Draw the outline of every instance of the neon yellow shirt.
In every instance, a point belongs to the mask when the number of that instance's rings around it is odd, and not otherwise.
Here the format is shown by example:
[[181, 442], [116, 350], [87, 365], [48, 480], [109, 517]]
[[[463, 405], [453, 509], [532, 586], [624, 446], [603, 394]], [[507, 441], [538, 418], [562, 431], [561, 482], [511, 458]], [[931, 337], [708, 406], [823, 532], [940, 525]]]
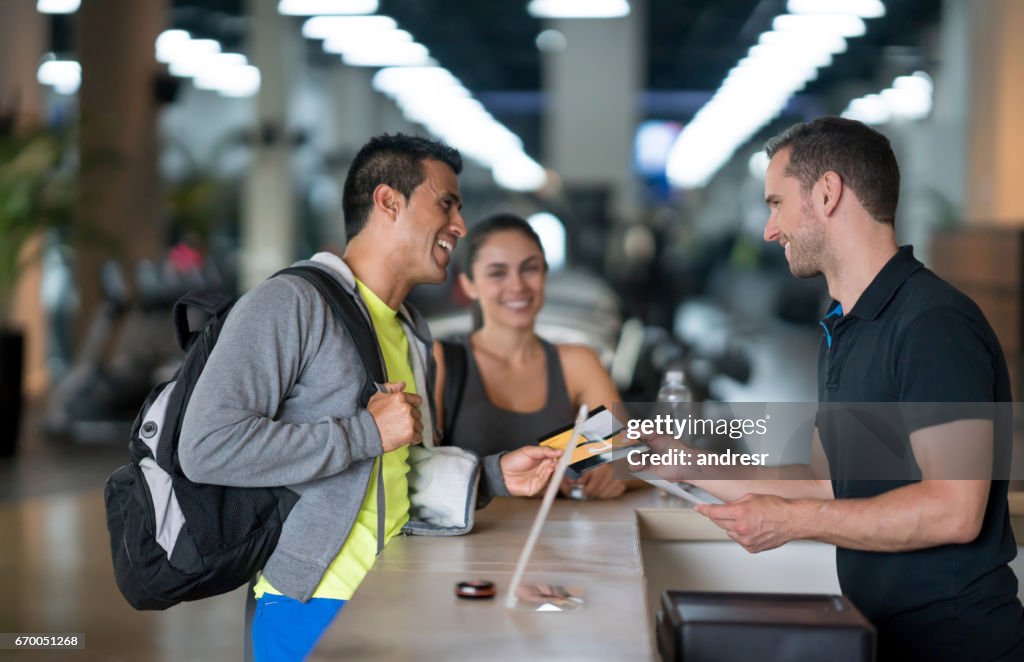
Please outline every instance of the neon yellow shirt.
[[[351, 531], [341, 550], [329, 567], [313, 595], [313, 598], [350, 599], [375, 561], [377, 544], [377, 473], [382, 461], [377, 460], [371, 473], [368, 490]], [[405, 392], [416, 394], [414, 373], [410, 363], [408, 341], [397, 317], [397, 311], [393, 310], [362, 283], [357, 280], [358, 289], [369, 310], [386, 365], [388, 380], [392, 382], [405, 381]], [[407, 446], [383, 454], [385, 501], [385, 544], [400, 531], [408, 520], [409, 507], [407, 474], [409, 470]], [[280, 594], [262, 576], [254, 588], [257, 599], [265, 592]]]

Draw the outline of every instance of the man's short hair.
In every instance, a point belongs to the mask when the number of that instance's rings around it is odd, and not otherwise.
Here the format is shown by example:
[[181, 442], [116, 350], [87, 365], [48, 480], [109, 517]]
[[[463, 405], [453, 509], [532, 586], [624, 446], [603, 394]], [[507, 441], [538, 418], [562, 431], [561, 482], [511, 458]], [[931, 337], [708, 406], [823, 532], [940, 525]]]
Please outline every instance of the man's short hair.
[[414, 189], [427, 178], [422, 163], [427, 158], [448, 164], [457, 176], [462, 171], [462, 158], [457, 150], [443, 143], [425, 138], [398, 133], [393, 135], [386, 134], [374, 137], [360, 149], [349, 168], [344, 185], [342, 205], [348, 240], [363, 230], [373, 206], [373, 193], [379, 184], [385, 184], [401, 192], [407, 201]]
[[867, 212], [878, 222], [894, 224], [899, 195], [900, 177], [899, 168], [889, 141], [884, 135], [858, 121], [832, 116], [794, 125], [766, 143], [765, 149], [769, 159], [784, 149], [789, 149], [789, 163], [784, 174], [798, 178], [805, 195], [825, 172], [832, 171], [840, 176], [844, 185], [852, 189]]

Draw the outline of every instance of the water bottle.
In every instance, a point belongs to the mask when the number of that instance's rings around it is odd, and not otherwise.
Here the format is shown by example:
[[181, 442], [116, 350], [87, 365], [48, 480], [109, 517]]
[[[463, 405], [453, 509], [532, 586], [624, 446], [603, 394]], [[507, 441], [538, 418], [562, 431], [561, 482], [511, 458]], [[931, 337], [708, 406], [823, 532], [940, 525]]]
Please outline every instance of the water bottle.
[[[688, 413], [691, 396], [685, 382], [685, 376], [682, 369], [672, 369], [665, 372], [662, 384], [657, 394], [657, 414], [662, 415], [667, 414], [676, 420], [685, 419]], [[667, 498], [670, 494], [659, 488], [659, 496]], [[685, 444], [688, 440], [690, 435], [683, 435], [679, 440]]]
[[[673, 369], [666, 372], [661, 386], [657, 394], [657, 401], [660, 403], [691, 403], [691, 398], [689, 390], [686, 386], [684, 372], [680, 369]], [[687, 412], [687, 406], [670, 406], [674, 416], [685, 415]]]
[[661, 386], [657, 394], [657, 402], [661, 404], [658, 408], [658, 413], [671, 415], [676, 420], [685, 419], [690, 412], [691, 395], [686, 385], [683, 369], [671, 369], [666, 372]]

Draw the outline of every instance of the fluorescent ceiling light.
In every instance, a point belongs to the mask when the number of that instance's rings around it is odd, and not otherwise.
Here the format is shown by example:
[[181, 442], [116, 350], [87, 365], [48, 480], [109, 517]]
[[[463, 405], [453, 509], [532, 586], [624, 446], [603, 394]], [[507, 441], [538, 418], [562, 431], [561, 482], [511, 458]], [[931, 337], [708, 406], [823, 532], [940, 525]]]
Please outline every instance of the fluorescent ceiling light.
[[845, 52], [847, 48], [846, 39], [839, 35], [832, 33], [821, 33], [801, 31], [797, 32], [792, 31], [786, 32], [767, 31], [761, 34], [758, 43], [762, 45], [772, 46], [779, 45], [812, 44], [829, 53], [838, 54]]
[[180, 57], [188, 51], [191, 40], [190, 34], [183, 30], [166, 30], [158, 36], [155, 43], [156, 51], [156, 59], [160, 62], [168, 64]]
[[195, 73], [194, 84], [199, 89], [217, 90], [229, 84], [231, 78], [238, 74], [242, 68], [249, 66], [245, 55], [234, 53], [221, 53], [210, 56], [203, 62], [201, 68]]
[[[820, 13], [816, 14], [784, 14], [774, 18], [772, 31], [763, 33], [748, 53], [729, 73], [713, 96], [683, 129], [670, 150], [666, 171], [669, 181], [675, 186], [689, 188], [704, 186], [733, 155], [739, 147], [784, 110], [792, 96], [817, 77], [820, 69], [832, 65], [832, 55], [846, 51], [846, 38], [863, 35], [867, 29], [860, 16], [847, 13]], [[838, 7], [838, 0], [822, 0], [822, 4]]]
[[[522, 191], [533, 191], [545, 184], [547, 176], [546, 171], [522, 151], [522, 140], [493, 117], [448, 70], [431, 61], [432, 66], [386, 66], [373, 76], [372, 85], [375, 90], [394, 100], [406, 119], [422, 126], [433, 135], [460, 150], [464, 157], [490, 169], [496, 183], [503, 188]], [[415, 42], [378, 47], [379, 55], [395, 58], [395, 50], [419, 47], [421, 55], [425, 55], [428, 49]], [[371, 55], [368, 50], [365, 54], [346, 50], [343, 61], [354, 66], [364, 63], [356, 56]], [[365, 66], [380, 66], [380, 61], [367, 61]]]
[[925, 91], [930, 95], [933, 90], [933, 85], [931, 77], [924, 72], [919, 71], [909, 76], [900, 76], [895, 79], [892, 87], [896, 89], [909, 89]]
[[340, 37], [357, 33], [365, 33], [392, 30], [397, 29], [397, 23], [391, 17], [375, 15], [376, 16], [315, 16], [305, 21], [302, 28], [303, 36], [312, 39], [327, 39], [333, 37]]
[[562, 18], [617, 18], [629, 15], [630, 11], [630, 6], [627, 0], [531, 0], [527, 10], [532, 17], [555, 19]]
[[882, 0], [788, 0], [787, 9], [791, 14], [849, 14], [863, 18], [879, 18], [885, 16], [886, 10]]
[[417, 91], [430, 92], [449, 86], [462, 87], [460, 81], [445, 68], [437, 66], [427, 66], [425, 67], [403, 67], [385, 68], [375, 74], [372, 80], [374, 89], [393, 98], [406, 93]]
[[397, 100], [399, 106], [404, 116], [412, 121], [427, 124], [450, 120], [455, 121], [476, 121], [495, 122], [479, 101], [470, 97], [450, 96], [446, 98], [431, 98], [420, 96], [409, 98], [401, 98]]
[[343, 54], [343, 62], [349, 66], [378, 67], [405, 66], [424, 66], [433, 62], [426, 47], [416, 42], [410, 43], [378, 44], [364, 44], [356, 48], [346, 49]]
[[872, 94], [852, 101], [842, 115], [845, 117], [863, 122], [867, 124], [882, 124], [888, 122], [891, 118], [891, 113], [888, 107], [879, 94]]
[[397, 94], [390, 94], [401, 108], [409, 107], [413, 108], [428, 105], [435, 105], [439, 103], [448, 103], [457, 102], [464, 99], [476, 104], [480, 103], [473, 98], [469, 91], [460, 84], [447, 84], [436, 89], [431, 89], [412, 87], [400, 90]]
[[881, 98], [886, 104], [893, 116], [908, 119], [920, 119], [927, 116], [931, 109], [931, 95], [916, 90], [889, 88], [880, 93]]
[[547, 179], [547, 175], [543, 167], [537, 163], [523, 152], [515, 152], [496, 162], [492, 167], [492, 174], [496, 182], [504, 188], [522, 192], [534, 191], [544, 186]]
[[71, 14], [76, 12], [80, 8], [81, 0], [38, 0], [36, 6], [38, 13], [51, 14]]
[[231, 77], [222, 80], [216, 89], [218, 93], [224, 96], [240, 98], [253, 96], [257, 94], [260, 88], [261, 78], [259, 69], [251, 64], [233, 69]]
[[75, 93], [79, 89], [81, 80], [81, 65], [76, 61], [49, 59], [42, 62], [37, 71], [37, 81], [41, 84], [51, 86], [60, 94], [70, 95]]
[[815, 68], [826, 67], [832, 65], [832, 58], [830, 53], [822, 49], [808, 48], [797, 45], [756, 45], [749, 50], [749, 56], [755, 60], [766, 60], [775, 63], [781, 60], [785, 61], [800, 62]]
[[845, 37], [856, 37], [863, 36], [866, 31], [866, 26], [860, 17], [848, 14], [826, 14], [804, 15], [784, 14], [775, 18], [772, 25], [774, 32], [787, 32], [791, 31], [800, 32], [829, 33]]
[[169, 70], [172, 75], [183, 77], [191, 77], [197, 74], [202, 67], [209, 61], [211, 57], [220, 53], [221, 49], [219, 42], [209, 39], [189, 40], [187, 47], [175, 55], [174, 59], [169, 64]]
[[343, 54], [347, 52], [370, 48], [385, 48], [396, 46], [402, 47], [406, 44], [413, 43], [412, 35], [406, 30], [392, 30], [361, 32], [354, 32], [343, 35], [333, 35], [325, 39], [323, 46], [324, 51], [331, 53]]
[[278, 7], [279, 13], [283, 15], [305, 16], [326, 15], [338, 15], [371, 14], [377, 11], [379, 5], [378, 0], [280, 0]]
[[910, 76], [900, 76], [894, 80], [892, 86], [878, 93], [852, 100], [841, 115], [870, 124], [883, 124], [895, 119], [910, 120], [919, 120], [928, 116], [932, 108], [932, 80], [926, 73], [919, 71]]

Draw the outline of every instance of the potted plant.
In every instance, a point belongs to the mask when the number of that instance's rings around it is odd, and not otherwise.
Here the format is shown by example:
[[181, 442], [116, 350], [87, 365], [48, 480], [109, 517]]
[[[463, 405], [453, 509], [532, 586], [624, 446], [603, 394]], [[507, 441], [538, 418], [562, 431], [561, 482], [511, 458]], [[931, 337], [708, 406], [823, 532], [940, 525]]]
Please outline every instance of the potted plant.
[[16, 449], [21, 411], [21, 397], [23, 378], [24, 333], [12, 325], [11, 316], [15, 287], [25, 266], [39, 256], [39, 251], [25, 250], [31, 239], [44, 229], [69, 226], [74, 195], [73, 180], [61, 166], [64, 159], [68, 137], [66, 133], [37, 128], [14, 130], [13, 122], [3, 120], [0, 124], [0, 456], [12, 456]]

